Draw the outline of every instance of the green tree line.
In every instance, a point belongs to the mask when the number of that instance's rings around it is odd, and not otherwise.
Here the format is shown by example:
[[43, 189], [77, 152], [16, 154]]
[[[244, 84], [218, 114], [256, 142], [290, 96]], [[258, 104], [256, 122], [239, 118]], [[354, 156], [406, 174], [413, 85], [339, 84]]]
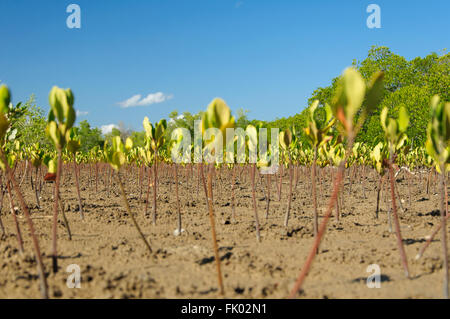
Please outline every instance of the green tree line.
[[[370, 116], [356, 138], [356, 142], [364, 142], [372, 146], [383, 140], [384, 133], [380, 123], [380, 112], [386, 106], [389, 111], [389, 116], [396, 117], [400, 108], [404, 106], [410, 115], [411, 123], [406, 132], [413, 146], [424, 145], [426, 138], [426, 130], [430, 117], [430, 98], [437, 93], [443, 101], [449, 101], [450, 73], [450, 54], [445, 51], [441, 54], [432, 53], [424, 57], [418, 57], [409, 61], [405, 58], [392, 52], [388, 47], [380, 46], [373, 46], [369, 51], [367, 57], [361, 61], [353, 60], [352, 65], [358, 69], [367, 82], [375, 72], [381, 70], [385, 72], [385, 87], [383, 100]], [[282, 130], [295, 127], [299, 140], [304, 143], [308, 143], [308, 139], [302, 129], [307, 126], [308, 108], [317, 98], [321, 102], [314, 115], [319, 119], [324, 116], [323, 107], [326, 103], [330, 104], [336, 90], [338, 77], [332, 79], [328, 86], [318, 88], [312, 93], [307, 106], [299, 106], [299, 113], [289, 117], [277, 118], [272, 121], [249, 120], [248, 111], [241, 109], [237, 110], [236, 127], [244, 128], [249, 124], [255, 125], [259, 123], [268, 128], [278, 128]], [[20, 105], [22, 112], [16, 126], [18, 139], [25, 144], [34, 143], [39, 143], [42, 147], [51, 148], [52, 144], [45, 135], [46, 119], [44, 111], [36, 105], [33, 95], [27, 101]], [[114, 128], [111, 133], [103, 135], [100, 129], [91, 126], [85, 119], [78, 124], [77, 128], [81, 143], [81, 151], [87, 151], [97, 145], [102, 146], [105, 140], [110, 140], [113, 136], [130, 137], [136, 146], [144, 146], [145, 132], [126, 129], [123, 123], [118, 128]], [[168, 126], [166, 132], [166, 141], [170, 139], [173, 130], [178, 127], [188, 128], [194, 134], [194, 122], [201, 119], [203, 112], [195, 113], [174, 111], [169, 115]]]

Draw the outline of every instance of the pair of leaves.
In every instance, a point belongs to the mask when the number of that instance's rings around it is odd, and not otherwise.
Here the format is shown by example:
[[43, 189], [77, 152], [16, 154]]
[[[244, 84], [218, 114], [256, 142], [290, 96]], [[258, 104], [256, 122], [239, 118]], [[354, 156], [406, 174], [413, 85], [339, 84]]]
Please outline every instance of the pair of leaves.
[[1, 85], [0, 88], [0, 113], [5, 114], [7, 114], [9, 109], [9, 106], [11, 102], [11, 94], [7, 86], [5, 85]]
[[[339, 120], [343, 127], [343, 134], [348, 135], [351, 133], [355, 135], [367, 117], [376, 107], [382, 100], [384, 92], [384, 84], [383, 86], [384, 73], [380, 71], [375, 73], [367, 86], [362, 76], [355, 68], [351, 67], [346, 69], [339, 81], [336, 93], [332, 100], [331, 108], [335, 117]], [[361, 110], [360, 118], [361, 120], [356, 130], [354, 130], [354, 121], [355, 115]]]
[[167, 124], [165, 119], [160, 120], [155, 126], [149, 121], [148, 117], [145, 117], [143, 123], [143, 124], [148, 142], [150, 147], [155, 151], [159, 149], [164, 145], [165, 141], [165, 131], [167, 127]]
[[7, 86], [6, 85], [2, 85], [1, 87], [0, 85], [0, 140], [4, 141], [3, 140], [8, 129], [9, 129], [10, 123], [7, 117], [7, 115], [9, 111], [9, 107], [11, 99], [11, 95], [9, 90]]
[[406, 108], [402, 106], [399, 110], [398, 119], [387, 118], [388, 112], [387, 107], [384, 107], [380, 115], [381, 125], [385, 133], [386, 140], [388, 141], [390, 148], [395, 151], [401, 148], [407, 140], [405, 132], [409, 124], [409, 116]]
[[225, 101], [219, 98], [215, 98], [209, 105], [205, 113], [203, 113], [201, 122], [203, 135], [208, 128], [217, 128], [221, 131], [223, 136], [225, 136], [226, 130], [228, 128], [234, 128], [235, 124], [235, 118], [231, 115], [231, 111]]
[[[225, 101], [219, 98], [215, 98], [209, 105], [206, 111], [202, 114], [201, 127], [202, 136], [205, 137], [204, 144], [204, 149], [206, 156], [208, 162], [212, 161], [211, 155], [218, 159], [216, 155], [220, 155], [222, 150], [218, 149], [219, 145], [217, 138], [221, 135], [222, 141], [222, 149], [226, 142], [226, 128], [234, 128], [235, 124], [235, 118], [231, 115], [231, 111]], [[211, 131], [208, 129], [215, 129], [215, 131]]]
[[427, 136], [426, 147], [427, 153], [435, 160], [438, 171], [440, 171], [439, 165], [450, 165], [450, 102], [441, 102], [439, 96], [435, 95], [432, 99], [430, 104], [431, 110], [431, 118], [427, 128]]
[[139, 154], [141, 158], [146, 166], [150, 166], [153, 160], [154, 154], [153, 150], [150, 148], [146, 148], [140, 147], [139, 150]]
[[21, 105], [19, 102], [15, 107], [11, 104], [11, 94], [9, 88], [5, 85], [0, 86], [0, 87], [0, 139], [3, 143], [6, 135], [8, 141], [14, 141], [16, 137], [18, 132], [17, 128], [13, 128], [11, 124], [25, 113], [26, 107]]
[[333, 136], [328, 134], [335, 121], [333, 117], [332, 111], [331, 107], [327, 104], [322, 108], [325, 112], [325, 119], [322, 123], [316, 118], [315, 113], [319, 104], [319, 100], [315, 100], [309, 108], [308, 124], [306, 128], [304, 128], [305, 133], [310, 140], [313, 147], [319, 147], [329, 141]]
[[40, 167], [42, 163], [44, 158], [45, 152], [43, 149], [41, 149], [39, 144], [38, 143], [34, 145], [30, 152], [30, 159], [33, 166], [37, 168], [38, 167]]
[[56, 174], [57, 170], [57, 158], [56, 154], [45, 154], [43, 158], [43, 162], [48, 168], [48, 173], [55, 174]]
[[375, 168], [380, 175], [383, 175], [385, 171], [385, 165], [386, 161], [384, 160], [388, 158], [388, 151], [386, 146], [383, 142], [379, 142], [373, 149], [370, 153], [370, 157]]
[[[6, 159], [7, 157], [8, 164], [10, 168], [13, 168], [16, 161], [17, 157], [16, 155], [11, 153], [12, 154], [6, 154]], [[0, 168], [1, 170], [5, 170], [5, 165], [2, 160], [1, 162], [0, 160]]]
[[67, 132], [66, 136], [67, 146], [68, 151], [72, 153], [72, 154], [76, 154], [80, 148], [81, 146], [81, 142], [79, 137], [77, 133], [77, 131], [75, 127], [73, 127]]
[[339, 166], [342, 161], [345, 157], [345, 149], [342, 143], [337, 143], [333, 145], [328, 144], [324, 145], [320, 148], [319, 149], [319, 155], [322, 151], [324, 156], [333, 166]]
[[246, 127], [246, 134], [248, 137], [246, 143], [248, 151], [248, 155], [249, 163], [256, 163], [257, 161], [257, 156], [258, 136], [258, 132], [256, 127], [250, 124]]
[[121, 167], [127, 162], [126, 153], [132, 149], [133, 145], [131, 138], [127, 138], [125, 145], [123, 143], [119, 135], [112, 138], [112, 145], [110, 146], [105, 142], [104, 149], [104, 153], [106, 161], [111, 165], [114, 170], [119, 171]]
[[64, 89], [54, 86], [50, 92], [49, 96], [50, 110], [48, 118], [48, 122], [46, 132], [58, 149], [62, 149], [65, 145], [68, 139], [67, 135], [72, 127], [76, 119], [76, 113], [73, 107], [74, 101], [74, 95], [70, 89]]
[[[59, 125], [64, 125], [66, 130], [70, 129], [73, 125], [76, 119], [76, 113], [73, 106], [74, 104], [74, 97], [73, 92], [69, 89], [64, 89], [54, 86], [51, 90], [49, 96], [49, 101], [51, 109], [49, 115], [49, 121], [53, 121], [57, 120]], [[65, 132], [63, 132], [65, 136]]]
[[279, 133], [279, 140], [280, 144], [284, 150], [288, 150], [288, 149], [292, 142], [293, 138], [293, 136], [291, 131], [288, 127], [287, 129]]

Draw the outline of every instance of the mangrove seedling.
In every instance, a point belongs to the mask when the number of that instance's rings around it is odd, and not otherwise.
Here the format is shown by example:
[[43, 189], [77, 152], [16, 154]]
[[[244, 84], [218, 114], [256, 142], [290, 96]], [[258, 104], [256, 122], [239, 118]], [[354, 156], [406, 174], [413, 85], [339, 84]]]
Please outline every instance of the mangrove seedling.
[[67, 146], [68, 151], [72, 154], [72, 156], [74, 163], [74, 167], [73, 165], [76, 184], [78, 200], [79, 204], [80, 215], [81, 219], [84, 219], [83, 207], [80, 192], [79, 182], [78, 169], [78, 165], [76, 155], [79, 150], [81, 146], [81, 143], [77, 133], [77, 128], [71, 128], [68, 135]]
[[43, 298], [48, 298], [48, 288], [46, 279], [44, 266], [42, 260], [39, 243], [35, 231], [28, 207], [23, 196], [9, 164], [4, 148], [5, 144], [5, 138], [11, 124], [7, 114], [9, 113], [11, 96], [9, 89], [3, 84], [0, 88], [0, 139], [1, 143], [0, 152], [0, 167], [5, 173], [9, 181], [12, 185], [26, 218], [29, 228], [34, 248], [34, 251], [37, 263], [37, 268], [40, 281], [41, 294]]
[[161, 147], [165, 144], [165, 132], [167, 125], [166, 120], [163, 119], [158, 123], [154, 126], [150, 123], [148, 117], [145, 117], [143, 124], [147, 140], [146, 146], [151, 148], [153, 151], [153, 175], [154, 181], [153, 186], [154, 190], [153, 195], [153, 214], [152, 219], [153, 225], [156, 225], [157, 211], [157, 180], [158, 182], [157, 174], [158, 152]]
[[[337, 90], [331, 104], [334, 117], [339, 121], [338, 127], [343, 137], [347, 137], [347, 148], [345, 154], [345, 159], [341, 162], [334, 180], [333, 191], [325, 213], [324, 219], [321, 223], [317, 234], [304, 265], [288, 297], [293, 298], [300, 291], [302, 284], [308, 273], [326, 229], [327, 224], [340, 191], [344, 173], [345, 165], [353, 146], [354, 138], [364, 123], [367, 117], [380, 102], [382, 98], [384, 88], [383, 81], [384, 73], [380, 72], [375, 73], [367, 86], [360, 73], [354, 68], [347, 68], [344, 72], [343, 76], [338, 80]], [[356, 113], [360, 114], [356, 124], [354, 124]]]
[[[206, 112], [202, 116], [201, 126], [202, 136], [206, 137], [204, 144], [204, 153], [214, 156], [207, 156], [208, 166], [208, 194], [207, 198], [209, 214], [211, 224], [212, 238], [214, 250], [218, 281], [221, 296], [224, 295], [224, 289], [220, 263], [219, 251], [217, 243], [213, 202], [212, 180], [214, 167], [214, 162], [221, 153], [223, 153], [223, 149], [219, 149], [219, 145], [223, 147], [227, 128], [233, 128], [235, 124], [235, 119], [231, 114], [230, 108], [228, 106], [222, 99], [216, 97], [209, 105]], [[221, 133], [222, 143], [217, 143]], [[209, 139], [207, 133], [214, 133], [209, 135]]]
[[132, 140], [128, 138], [126, 142], [126, 146], [123, 143], [119, 135], [112, 138], [112, 144], [110, 147], [107, 142], [104, 145], [104, 152], [106, 160], [111, 166], [115, 170], [121, 193], [124, 204], [128, 214], [139, 235], [143, 241], [150, 253], [152, 253], [152, 249], [149, 243], [145, 237], [138, 224], [133, 213], [130, 208], [127, 198], [124, 186], [121, 179], [119, 171], [122, 166], [126, 163], [126, 147], [131, 148], [132, 144]]
[[315, 100], [309, 108], [308, 125], [304, 130], [313, 148], [314, 154], [311, 172], [313, 205], [314, 211], [314, 236], [317, 236], [318, 230], [317, 192], [316, 183], [317, 152], [318, 148], [329, 141], [333, 137], [328, 134], [335, 121], [333, 117], [331, 107], [327, 104], [322, 108], [325, 112], [325, 119], [321, 121], [317, 118], [316, 114], [316, 110], [319, 104], [319, 100]]
[[397, 212], [395, 189], [395, 181], [393, 165], [394, 164], [395, 152], [402, 147], [406, 139], [406, 135], [405, 132], [409, 124], [409, 117], [405, 108], [401, 106], [397, 119], [387, 118], [388, 110], [385, 106], [380, 115], [381, 125], [385, 133], [385, 138], [388, 144], [389, 156], [388, 164], [391, 193], [392, 207], [392, 211], [398, 246], [402, 263], [404, 268], [406, 277], [409, 277], [409, 273], [407, 259], [401, 235], [399, 220]]
[[450, 167], [450, 102], [440, 101], [440, 97], [436, 95], [431, 99], [431, 119], [428, 125], [427, 132], [427, 136], [426, 149], [429, 155], [433, 158], [436, 163], [436, 169], [440, 174], [440, 189], [441, 237], [444, 273], [443, 284], [444, 298], [449, 299], [449, 270], [447, 250], [447, 236], [446, 219], [447, 219], [445, 206], [447, 202], [445, 179], [446, 170], [447, 172]]
[[76, 113], [73, 106], [74, 102], [74, 95], [70, 89], [62, 89], [55, 86], [52, 89], [49, 95], [50, 113], [49, 111], [48, 122], [46, 132], [54, 144], [57, 151], [57, 158], [58, 158], [56, 175], [54, 197], [53, 217], [52, 240], [52, 257], [53, 271], [55, 274], [58, 270], [57, 259], [57, 222], [59, 199], [59, 191], [62, 168], [63, 163], [61, 157], [62, 151], [66, 143], [68, 134], [76, 119]]

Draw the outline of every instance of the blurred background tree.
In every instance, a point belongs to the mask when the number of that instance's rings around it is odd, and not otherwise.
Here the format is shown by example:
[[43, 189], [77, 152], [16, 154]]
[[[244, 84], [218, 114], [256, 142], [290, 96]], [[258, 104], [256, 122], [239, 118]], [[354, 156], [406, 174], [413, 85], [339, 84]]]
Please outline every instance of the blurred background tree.
[[[375, 71], [381, 70], [385, 72], [385, 91], [383, 100], [369, 117], [356, 138], [356, 142], [364, 142], [373, 147], [383, 139], [384, 134], [380, 124], [380, 112], [386, 106], [389, 111], [388, 117], [397, 117], [399, 108], [404, 105], [410, 115], [411, 123], [406, 132], [410, 139], [409, 143], [415, 146], [424, 145], [426, 138], [426, 127], [430, 117], [429, 104], [430, 98], [437, 93], [443, 101], [449, 101], [450, 95], [448, 88], [450, 87], [450, 54], [444, 50], [440, 54], [432, 53], [424, 57], [418, 57], [409, 61], [405, 58], [392, 52], [388, 47], [380, 46], [373, 46], [369, 51], [367, 57], [361, 61], [353, 60], [352, 65], [359, 70], [367, 82]], [[298, 139], [303, 143], [309, 141], [301, 128], [307, 127], [308, 107], [314, 100], [318, 99], [320, 103], [315, 113], [318, 118], [322, 117], [324, 103], [330, 103], [336, 89], [338, 77], [331, 79], [330, 86], [320, 87], [313, 91], [305, 106], [299, 105], [299, 113], [288, 117], [278, 118], [271, 121], [261, 121], [257, 119], [249, 119], [249, 111], [243, 108], [236, 109], [236, 127], [246, 128], [250, 124], [256, 126], [261, 123], [268, 128], [278, 128], [282, 131], [295, 126]], [[53, 148], [52, 144], [45, 135], [46, 119], [45, 112], [36, 103], [33, 95], [25, 102], [19, 106], [25, 110], [13, 126], [18, 129], [16, 138], [24, 144], [37, 143], [46, 148]], [[97, 145], [102, 146], [105, 140], [109, 140], [114, 136], [120, 136], [124, 140], [128, 137], [132, 138], [134, 145], [143, 146], [145, 134], [143, 130], [133, 130], [121, 121], [110, 133], [103, 135], [100, 129], [91, 127], [85, 119], [78, 124], [82, 151], [86, 151]], [[176, 110], [169, 114], [168, 125], [166, 132], [166, 139], [170, 140], [172, 132], [177, 127], [187, 128], [194, 137], [194, 122], [201, 119], [202, 112], [194, 114], [187, 112], [180, 113]]]

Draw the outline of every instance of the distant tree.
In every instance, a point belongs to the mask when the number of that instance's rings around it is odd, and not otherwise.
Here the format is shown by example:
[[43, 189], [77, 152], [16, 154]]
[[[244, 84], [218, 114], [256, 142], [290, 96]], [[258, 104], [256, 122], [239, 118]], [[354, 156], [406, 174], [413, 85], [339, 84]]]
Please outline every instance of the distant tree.
[[118, 128], [114, 127], [113, 127], [111, 131], [112, 132], [106, 133], [104, 134], [104, 138], [105, 142], [109, 143], [110, 145], [112, 142], [112, 138], [116, 136], [121, 136], [121, 132]]
[[[361, 61], [354, 60], [352, 65], [360, 71], [367, 82], [376, 71], [381, 70], [385, 72], [385, 94], [383, 100], [369, 117], [355, 140], [365, 142], [373, 146], [383, 139], [383, 134], [379, 117], [382, 109], [386, 106], [389, 110], [389, 116], [396, 117], [402, 104], [411, 116], [411, 123], [406, 134], [413, 140], [415, 145], [423, 145], [426, 139], [426, 124], [429, 119], [429, 102], [432, 95], [439, 94], [444, 100], [449, 101], [450, 73], [450, 54], [444, 52], [440, 55], [432, 53], [423, 58], [419, 57], [409, 61], [403, 57], [392, 52], [389, 48], [382, 46], [373, 46], [369, 51], [367, 58]], [[322, 107], [325, 103], [329, 103], [335, 91], [338, 78], [334, 78], [329, 86], [316, 89], [309, 100], [310, 105], [315, 98], [320, 100]], [[293, 120], [297, 125], [302, 126], [304, 118], [298, 114], [280, 122], [286, 125]], [[272, 122], [279, 124], [280, 120]]]
[[130, 138], [133, 132], [132, 128], [127, 127], [123, 121], [120, 121], [117, 127], [113, 127], [111, 131], [111, 132], [104, 134], [104, 140], [111, 144], [112, 140], [112, 137], [119, 136], [121, 137], [122, 141], [125, 141], [129, 136]]
[[130, 137], [133, 131], [130, 127], [126, 126], [126, 124], [122, 121], [121, 120], [118, 124], [118, 128], [115, 130], [118, 130], [123, 141], [124, 141], [129, 137]]
[[184, 112], [183, 114], [179, 114], [176, 110], [169, 114], [169, 120], [167, 124], [166, 135], [166, 140], [170, 140], [171, 138], [172, 131], [178, 128], [185, 128], [189, 130], [192, 136], [194, 136], [194, 127], [195, 121], [200, 120], [203, 113], [204, 112], [200, 112], [196, 114], [192, 114], [189, 112]]
[[53, 149], [53, 145], [46, 135], [45, 132], [47, 121], [45, 113], [40, 107], [36, 105], [34, 95], [31, 95], [29, 99], [24, 103], [20, 103], [24, 111], [21, 117], [14, 120], [13, 129], [17, 129], [16, 139], [23, 143], [21, 144], [28, 145], [39, 143], [40, 147], [49, 149]]
[[251, 123], [249, 122], [247, 114], [250, 112], [247, 110], [242, 109], [244, 108], [239, 108], [237, 111], [236, 123], [236, 127], [240, 127], [244, 129]]
[[78, 132], [81, 144], [81, 146], [80, 151], [87, 152], [92, 148], [98, 145], [102, 147], [104, 140], [102, 136], [101, 130], [97, 128], [91, 128], [90, 124], [86, 121], [88, 120], [84, 120], [78, 124]]
[[121, 135], [121, 131], [117, 128], [112, 128], [112, 130], [110, 134], [114, 137], [116, 136], [120, 136]]
[[133, 143], [134, 146], [139, 147], [144, 147], [145, 145], [145, 131], [133, 131], [131, 134], [130, 138], [132, 139]]
[[[382, 46], [373, 46], [369, 51], [367, 57], [361, 61], [355, 60], [351, 64], [359, 70], [365, 80], [368, 81], [376, 71], [381, 70], [385, 72], [384, 84], [385, 88], [383, 100], [368, 118], [355, 140], [359, 142], [365, 142], [373, 146], [383, 139], [384, 134], [380, 124], [380, 113], [385, 106], [389, 109], [389, 117], [397, 117], [400, 107], [404, 106], [410, 115], [411, 123], [406, 132], [413, 145], [423, 145], [426, 139], [426, 127], [429, 120], [429, 102], [432, 95], [439, 94], [444, 101], [450, 100], [450, 54], [445, 51], [440, 54], [432, 53], [424, 57], [418, 57], [409, 61], [403, 57], [392, 52], [389, 48]], [[46, 119], [42, 110], [36, 106], [33, 95], [25, 104], [26, 110], [25, 114], [17, 123], [18, 138], [23, 140], [24, 144], [38, 142], [45, 147], [52, 147], [45, 134]], [[236, 111], [236, 127], [246, 128], [250, 124], [257, 126], [260, 122], [266, 128], [277, 128], [281, 131], [295, 127], [300, 142], [307, 144], [308, 140], [302, 128], [307, 126], [308, 108], [299, 104], [299, 113], [288, 117], [278, 118], [272, 121], [248, 120], [249, 111], [241, 108]], [[91, 128], [87, 121], [82, 121], [79, 125], [82, 142], [82, 150], [85, 151], [114, 136], [119, 136], [124, 140], [128, 137], [132, 138], [134, 145], [144, 146], [144, 131], [133, 131], [122, 122], [108, 134], [102, 137], [100, 130]], [[194, 122], [201, 119], [203, 112], [193, 114], [189, 112], [180, 113], [175, 110], [169, 114], [166, 132], [166, 140], [170, 140], [174, 128], [187, 128], [194, 137]], [[315, 112], [315, 117], [320, 120], [323, 116], [323, 107], [326, 103], [330, 104], [336, 90], [339, 77], [334, 77], [327, 87], [320, 87], [313, 91], [307, 103], [311, 105], [314, 100], [318, 99], [320, 103]], [[153, 119], [154, 124], [160, 119]]]

